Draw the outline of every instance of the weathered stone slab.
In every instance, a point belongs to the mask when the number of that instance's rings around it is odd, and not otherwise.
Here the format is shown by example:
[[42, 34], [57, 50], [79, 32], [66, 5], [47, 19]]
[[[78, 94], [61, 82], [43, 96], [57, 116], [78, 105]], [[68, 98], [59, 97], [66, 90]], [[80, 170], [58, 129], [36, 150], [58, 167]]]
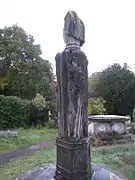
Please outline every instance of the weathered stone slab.
[[91, 115], [93, 116], [88, 116], [89, 123], [88, 128], [89, 134], [92, 135], [96, 135], [102, 133], [110, 134], [111, 133], [115, 133], [119, 135], [121, 135], [126, 134], [127, 130], [126, 129], [127, 123], [128, 125], [130, 121], [130, 117], [128, 116], [124, 116], [108, 115]]
[[0, 131], [0, 138], [9, 138], [18, 137], [19, 133], [16, 131], [11, 131], [7, 130], [9, 131]]
[[[39, 168], [36, 168], [31, 171], [30, 171], [23, 176], [17, 179], [18, 180], [51, 180], [55, 179], [53, 178], [55, 174], [56, 166], [53, 164], [48, 164], [50, 165], [45, 165]], [[102, 167], [97, 165], [92, 164], [92, 179], [90, 180], [124, 180], [123, 178], [117, 175]]]
[[114, 121], [115, 122], [120, 121], [118, 122], [123, 121], [127, 121], [129, 123], [131, 118], [129, 117], [131, 116], [126, 116], [112, 115], [89, 115], [88, 118], [89, 121], [97, 121], [95, 122], [99, 121], [106, 122], [112, 121], [110, 122]]
[[[132, 141], [132, 137], [133, 136], [129, 135], [130, 129], [128, 129], [129, 124], [130, 126], [131, 120], [130, 116], [126, 116], [110, 115], [89, 115], [88, 118], [89, 122], [88, 127], [88, 132], [91, 139], [92, 144], [97, 146], [100, 145], [104, 145], [107, 143], [122, 143], [122, 140], [124, 140], [123, 142], [127, 143], [130, 142], [134, 142]], [[124, 137], [127, 135], [128, 135], [128, 139]]]

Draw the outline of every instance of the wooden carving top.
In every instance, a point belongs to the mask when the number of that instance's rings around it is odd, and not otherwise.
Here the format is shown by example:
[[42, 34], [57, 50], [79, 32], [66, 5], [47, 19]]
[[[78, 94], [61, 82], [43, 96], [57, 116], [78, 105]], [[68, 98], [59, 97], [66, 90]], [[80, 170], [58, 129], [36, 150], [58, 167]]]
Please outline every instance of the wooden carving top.
[[76, 45], [80, 47], [84, 44], [85, 40], [85, 28], [83, 23], [79, 17], [78, 17], [77, 13], [73, 11], [69, 11], [66, 15], [64, 19], [65, 23], [64, 24], [64, 28], [63, 32], [64, 40], [67, 46], [68, 45]]

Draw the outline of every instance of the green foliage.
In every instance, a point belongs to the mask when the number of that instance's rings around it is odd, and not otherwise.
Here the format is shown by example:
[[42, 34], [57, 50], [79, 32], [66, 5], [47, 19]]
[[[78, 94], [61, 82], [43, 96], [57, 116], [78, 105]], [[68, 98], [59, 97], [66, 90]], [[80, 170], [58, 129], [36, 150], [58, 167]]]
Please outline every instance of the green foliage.
[[[122, 179], [134, 180], [135, 174], [135, 149], [132, 145], [131, 148], [128, 144], [128, 147], [116, 147], [118, 146], [112, 147], [96, 148], [91, 150], [92, 163], [100, 165], [110, 170], [111, 172], [114, 171], [121, 174], [121, 175], [125, 177]], [[3, 179], [9, 180], [18, 178], [30, 169], [41, 167], [42, 164], [48, 163], [52, 163], [56, 162], [56, 149], [55, 147], [39, 151], [31, 155], [27, 156], [26, 156], [15, 161], [11, 161], [11, 163], [6, 164], [0, 167], [0, 171], [1, 179], [5, 180]]]
[[112, 64], [114, 65], [110, 66], [101, 72], [99, 74], [98, 78], [98, 83], [96, 83], [95, 90], [97, 94], [97, 96], [102, 96], [105, 100], [106, 101], [105, 106], [108, 114], [131, 115], [132, 115], [132, 110], [135, 106], [135, 98], [134, 94], [135, 90], [135, 76], [133, 72], [131, 71], [127, 65], [126, 63], [123, 67], [118, 64]]
[[4, 91], [8, 85], [8, 84], [7, 80], [5, 76], [0, 76], [0, 92]]
[[39, 167], [41, 167], [43, 164], [52, 163], [54, 164], [56, 161], [56, 151], [55, 147], [50, 147], [52, 148], [41, 149], [41, 150], [31, 154], [32, 155], [24, 156], [23, 158], [19, 158], [19, 159], [15, 161], [11, 161], [11, 162], [4, 165], [0, 166], [0, 176], [1, 180], [9, 180], [22, 179], [22, 177], [24, 174], [25, 173], [32, 169]]
[[8, 129], [22, 127], [26, 127], [39, 124], [43, 126], [47, 123], [49, 119], [48, 116], [48, 110], [46, 107], [47, 102], [45, 100], [42, 95], [38, 94], [37, 95], [34, 100], [30, 101], [26, 100], [21, 100], [20, 98], [13, 96], [8, 96], [0, 95], [0, 129]]
[[98, 148], [93, 151], [92, 152], [92, 157], [93, 163], [97, 164], [101, 164], [105, 166], [103, 167], [109, 168], [109, 169], [120, 173], [123, 177], [122, 179], [134, 180], [135, 174], [135, 149], [134, 147], [129, 145], [124, 147], [125, 146], [117, 147], [117, 145], [114, 147], [109, 147], [109, 146], [105, 148]]
[[0, 141], [0, 153], [8, 152], [13, 150], [14, 149], [15, 149], [36, 143], [47, 140], [54, 140], [56, 138], [57, 134], [57, 130], [56, 129], [52, 129], [45, 127], [41, 127], [43, 126], [39, 125], [35, 128], [30, 128], [26, 129], [22, 128], [17, 129], [19, 135], [16, 139], [16, 137], [8, 138], [1, 138]]
[[135, 109], [133, 109], [133, 113], [132, 116], [134, 122], [135, 120]]
[[57, 126], [57, 120], [55, 119], [50, 119], [48, 123], [47, 122], [47, 127], [50, 128], [56, 128]]
[[37, 93], [35, 98], [33, 99], [35, 100], [32, 100], [33, 105], [39, 110], [41, 110], [45, 109], [47, 104], [45, 98], [41, 95], [38, 93]]
[[40, 45], [36, 44], [35, 44], [33, 36], [29, 35], [20, 27], [16, 25], [11, 26], [13, 27], [6, 27], [2, 29], [0, 29], [0, 75], [4, 80], [4, 81], [0, 79], [0, 94], [2, 94], [10, 96], [16, 96], [20, 97], [24, 99], [33, 99], [35, 96], [37, 92], [43, 95], [48, 100], [50, 100], [51, 96], [51, 88], [50, 84], [52, 76], [52, 70], [51, 65], [48, 61], [41, 58], [41, 50]]
[[9, 96], [11, 97], [6, 97], [2, 95], [0, 97], [0, 129], [4, 129], [8, 128], [9, 129], [23, 126], [28, 125], [28, 111], [30, 103], [27, 101], [22, 100], [17, 97]]
[[96, 87], [99, 81], [99, 74], [101, 73], [97, 72], [93, 74], [88, 78], [88, 96], [91, 97], [96, 97], [97, 95], [96, 90], [95, 92], [95, 87]]
[[88, 104], [88, 108], [90, 105], [91, 109], [92, 110], [88, 110], [88, 114], [89, 113], [93, 115], [101, 115], [105, 113], [106, 111], [105, 107], [104, 106], [105, 102], [103, 98], [101, 97], [99, 98], [90, 98]]

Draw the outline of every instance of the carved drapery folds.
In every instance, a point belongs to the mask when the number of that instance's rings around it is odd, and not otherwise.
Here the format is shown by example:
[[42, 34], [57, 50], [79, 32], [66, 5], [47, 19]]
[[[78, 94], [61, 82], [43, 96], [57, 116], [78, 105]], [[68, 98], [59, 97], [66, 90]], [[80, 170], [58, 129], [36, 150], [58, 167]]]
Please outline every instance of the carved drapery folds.
[[57, 54], [56, 59], [57, 71], [58, 93], [58, 97], [57, 95], [58, 101], [58, 109], [59, 119], [58, 117], [59, 123], [59, 132], [61, 137], [70, 138], [78, 138], [87, 137], [88, 132], [87, 131], [87, 97], [88, 93], [87, 91], [88, 87], [87, 80], [87, 59], [84, 53], [78, 48], [74, 48], [72, 49], [67, 49], [61, 54]]
[[88, 136], [87, 113], [87, 98], [88, 92], [87, 75], [88, 77], [87, 68], [88, 63], [87, 58], [83, 52], [81, 51], [80, 46], [82, 46], [85, 41], [85, 37], [84, 36], [85, 32], [84, 23], [80, 20], [75, 12], [72, 11], [67, 13], [65, 17], [64, 34], [64, 40], [66, 44], [66, 49], [62, 53], [58, 53], [55, 58], [56, 62], [56, 66], [57, 82], [58, 86], [57, 99], [58, 121], [59, 133], [60, 137], [67, 139], [78, 139], [83, 138]]
[[56, 141], [57, 149], [57, 163], [55, 175], [55, 180], [86, 180], [90, 179], [91, 174], [90, 153], [90, 140], [88, 137], [88, 118], [87, 114], [88, 98], [88, 78], [87, 67], [88, 63], [87, 58], [80, 48], [85, 41], [85, 36], [84, 38], [85, 30], [84, 25], [75, 12], [71, 11], [72, 12], [68, 12], [65, 18], [64, 31], [64, 40], [66, 44], [66, 48], [62, 53], [58, 53], [55, 58], [56, 62], [56, 66], [57, 84], [58, 84], [57, 91], [57, 104], [58, 120], [59, 136]]

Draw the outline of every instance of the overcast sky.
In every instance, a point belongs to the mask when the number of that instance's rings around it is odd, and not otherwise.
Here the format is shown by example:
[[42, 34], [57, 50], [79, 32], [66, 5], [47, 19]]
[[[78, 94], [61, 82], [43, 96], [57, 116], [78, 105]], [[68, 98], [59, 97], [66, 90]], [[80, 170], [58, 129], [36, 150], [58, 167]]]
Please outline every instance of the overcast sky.
[[89, 73], [101, 70], [111, 64], [117, 62], [121, 64], [126, 63], [135, 71], [135, 0], [0, 0], [0, 28], [11, 25], [16, 23], [25, 29], [28, 33], [33, 35], [37, 43], [39, 43], [43, 52], [43, 57], [51, 62], [55, 69], [55, 62], [54, 58], [57, 52], [61, 52], [65, 47], [63, 39], [63, 33], [64, 17], [68, 10], [73, 10], [77, 12], [79, 16], [83, 21], [85, 25], [86, 31], [86, 42], [82, 48], [87, 56], [88, 57], [89, 65], [88, 69]]

